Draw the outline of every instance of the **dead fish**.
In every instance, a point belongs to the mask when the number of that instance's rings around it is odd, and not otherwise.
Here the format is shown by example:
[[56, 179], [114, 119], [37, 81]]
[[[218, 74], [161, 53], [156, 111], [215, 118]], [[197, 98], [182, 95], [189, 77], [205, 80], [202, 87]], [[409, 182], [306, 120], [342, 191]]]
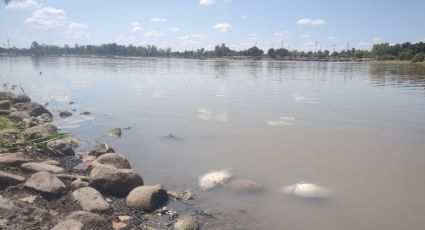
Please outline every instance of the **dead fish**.
[[225, 169], [217, 171], [213, 171], [203, 175], [198, 178], [198, 184], [203, 191], [207, 191], [217, 187], [225, 184], [231, 179], [232, 175], [231, 171], [229, 170], [223, 170]]
[[311, 183], [307, 183], [302, 181], [293, 185], [283, 187], [280, 191], [286, 194], [304, 198], [308, 198], [319, 199], [327, 198], [329, 195], [329, 191], [326, 189], [318, 185]]
[[114, 128], [106, 132], [105, 133], [106, 136], [115, 137], [121, 137], [122, 133], [121, 128]]

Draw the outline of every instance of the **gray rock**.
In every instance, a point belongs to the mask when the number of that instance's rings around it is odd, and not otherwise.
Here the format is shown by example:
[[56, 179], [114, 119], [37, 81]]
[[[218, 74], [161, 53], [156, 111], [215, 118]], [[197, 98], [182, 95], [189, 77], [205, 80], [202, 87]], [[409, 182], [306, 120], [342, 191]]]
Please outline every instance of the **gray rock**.
[[59, 110], [59, 115], [61, 118], [65, 118], [74, 115], [69, 111], [65, 110], [61, 110], [60, 112]]
[[106, 144], [98, 144], [100, 145], [96, 145], [93, 149], [90, 150], [89, 155], [93, 155], [97, 157], [98, 157], [107, 153], [114, 153], [115, 151], [114, 149]]
[[13, 104], [20, 103], [26, 103], [31, 101], [31, 99], [27, 96], [24, 94], [18, 94], [8, 93], [7, 99], [11, 101]]
[[47, 196], [54, 196], [61, 195], [62, 193], [65, 189], [65, 184], [55, 176], [48, 172], [44, 171], [33, 174], [25, 183], [25, 187], [36, 191], [41, 193], [42, 195]]
[[9, 116], [9, 115], [11, 112], [11, 110], [0, 110], [0, 115], [3, 116]]
[[112, 166], [108, 165], [101, 165], [92, 169], [90, 176], [90, 186], [94, 187], [99, 191], [103, 193], [117, 196], [121, 197], [125, 196], [135, 187], [143, 185], [143, 180], [141, 176], [133, 170], [129, 169], [118, 169]]
[[0, 132], [0, 142], [3, 143], [10, 144], [15, 143], [16, 140], [15, 135], [14, 135], [10, 133], [4, 132]]
[[106, 132], [105, 133], [106, 136], [115, 137], [119, 137], [117, 138], [121, 137], [122, 133], [122, 132], [121, 128], [114, 128], [110, 130], [109, 130]]
[[11, 210], [14, 206], [14, 204], [11, 200], [4, 198], [0, 195], [0, 210], [2, 209]]
[[25, 130], [25, 136], [30, 139], [45, 139], [51, 135], [57, 133], [57, 127], [51, 124], [45, 124], [43, 125], [37, 126], [29, 128]]
[[53, 119], [51, 113], [44, 113], [42, 114], [41, 114], [38, 118], [44, 122], [51, 122]]
[[79, 221], [71, 219], [72, 220], [67, 220], [60, 222], [55, 226], [50, 230], [82, 230], [83, 228], [83, 223], [79, 222]]
[[58, 166], [60, 163], [57, 161], [55, 160], [49, 159], [44, 161], [41, 163], [45, 163], [46, 164]]
[[89, 183], [85, 181], [83, 181], [79, 179], [75, 180], [71, 183], [70, 187], [71, 185], [71, 188], [76, 189], [82, 188], [84, 187], [88, 187], [89, 185]]
[[52, 173], [60, 173], [64, 172], [64, 169], [60, 167], [53, 165], [41, 162], [28, 162], [30, 163], [25, 163], [21, 165], [21, 168], [26, 171], [33, 172], [39, 172], [44, 171]]
[[19, 122], [23, 121], [25, 119], [29, 119], [31, 118], [29, 114], [27, 113], [29, 112], [23, 111], [13, 111], [15, 112], [11, 112], [8, 116], [9, 119]]
[[121, 155], [117, 153], [106, 153], [98, 158], [93, 162], [93, 166], [95, 166], [98, 164], [104, 164], [111, 165], [119, 169], [129, 169], [131, 168], [130, 164], [126, 158]]
[[197, 230], [200, 228], [196, 217], [194, 216], [183, 216], [178, 218], [176, 223], [173, 225], [174, 230]]
[[89, 211], [102, 211], [110, 209], [110, 205], [104, 200], [102, 196], [96, 189], [89, 187], [85, 187], [77, 190], [72, 193], [72, 195], [73, 199], [77, 201], [84, 210]]
[[0, 163], [3, 164], [10, 166], [19, 166], [24, 163], [31, 161], [33, 159], [30, 156], [20, 152], [15, 152], [17, 153], [8, 153], [0, 154]]
[[83, 223], [84, 227], [88, 226], [87, 227], [95, 225], [98, 223], [101, 223], [105, 221], [105, 218], [98, 214], [86, 211], [74, 211], [66, 217], [66, 220], [75, 220], [81, 223]]
[[11, 104], [9, 100], [0, 100], [0, 110], [9, 110], [10, 108], [10, 106]]
[[23, 119], [23, 121], [26, 127], [31, 127], [38, 126], [44, 124], [44, 123], [41, 119], [34, 117], [29, 118]]
[[73, 149], [73, 144], [69, 141], [60, 139], [60, 140], [49, 141], [47, 144], [48, 147], [51, 148], [65, 156], [74, 156], [75, 154], [74, 150]]
[[233, 179], [235, 180], [231, 180], [227, 185], [228, 188], [234, 191], [241, 192], [257, 192], [262, 190], [263, 188], [263, 186], [257, 182], [252, 180], [246, 179]]
[[2, 187], [6, 187], [12, 185], [16, 185], [24, 182], [25, 180], [25, 178], [21, 176], [6, 172], [2, 171], [0, 171], [0, 188]]
[[37, 117], [45, 113], [52, 117], [52, 114], [43, 106], [35, 102], [28, 102], [30, 103], [26, 103], [21, 106], [21, 110], [22, 109], [28, 112], [29, 115], [33, 117]]
[[134, 207], [138, 207], [142, 209], [147, 212], [151, 212], [162, 206], [166, 204], [168, 200], [168, 195], [165, 189], [163, 189], [159, 184], [154, 186], [140, 186], [135, 188], [131, 191], [127, 197], [126, 202], [127, 206]]

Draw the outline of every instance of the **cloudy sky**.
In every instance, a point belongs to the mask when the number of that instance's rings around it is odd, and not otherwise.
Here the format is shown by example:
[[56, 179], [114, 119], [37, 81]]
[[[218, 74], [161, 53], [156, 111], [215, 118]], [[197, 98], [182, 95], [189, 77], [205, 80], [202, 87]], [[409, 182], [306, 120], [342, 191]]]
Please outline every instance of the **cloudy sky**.
[[333, 50], [334, 44], [337, 50], [346, 48], [349, 41], [350, 47], [369, 49], [374, 43], [387, 42], [392, 43], [425, 41], [425, 0], [383, 1], [358, 0], [354, 1], [328, 0], [161, 0], [79, 0], [15, 0], [7, 6], [2, 3], [0, 11], [0, 46], [6, 46], [9, 38], [11, 46], [22, 47], [29, 47], [32, 41], [49, 44], [63, 45], [112, 43], [141, 45], [152, 44], [163, 48], [170, 47], [174, 50], [194, 49], [202, 47], [209, 49], [222, 42], [235, 49], [245, 49], [256, 44], [262, 49], [286, 47], [292, 49], [305, 50], [314, 49], [317, 40], [318, 48]]

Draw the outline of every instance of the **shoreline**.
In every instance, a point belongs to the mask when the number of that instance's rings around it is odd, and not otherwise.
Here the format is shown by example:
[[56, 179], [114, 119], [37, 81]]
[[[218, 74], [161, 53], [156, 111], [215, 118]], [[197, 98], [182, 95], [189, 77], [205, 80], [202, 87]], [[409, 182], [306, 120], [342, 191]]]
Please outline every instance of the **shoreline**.
[[[114, 149], [106, 144], [98, 144], [90, 149], [85, 149], [83, 153], [76, 153], [78, 142], [77, 138], [60, 132], [52, 123], [53, 119], [53, 114], [42, 105], [32, 101], [29, 97], [24, 94], [0, 91], [0, 225], [0, 229], [53, 229], [57, 230], [71, 228], [74, 229], [166, 229], [173, 225], [175, 229], [190, 229], [186, 226], [195, 226], [198, 230], [200, 221], [204, 217], [197, 215], [193, 207], [194, 193], [189, 190], [179, 192], [168, 191], [160, 185], [145, 185], [142, 176], [137, 172], [131, 169], [130, 163], [123, 155], [116, 153]], [[183, 212], [165, 207], [171, 203], [175, 206], [184, 203], [188, 205]], [[63, 116], [71, 116], [71, 114], [61, 111]], [[111, 136], [119, 133], [111, 131]]]

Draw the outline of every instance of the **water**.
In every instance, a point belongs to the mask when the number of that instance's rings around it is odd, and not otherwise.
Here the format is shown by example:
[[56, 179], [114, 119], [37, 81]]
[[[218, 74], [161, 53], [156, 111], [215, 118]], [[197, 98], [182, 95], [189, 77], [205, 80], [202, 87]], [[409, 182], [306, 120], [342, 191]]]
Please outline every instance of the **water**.
[[[150, 59], [53, 58], [4, 57], [0, 59], [0, 76], [2, 82], [20, 84], [35, 101], [49, 102], [48, 108], [54, 111], [60, 108], [76, 109], [76, 115], [66, 120], [57, 119], [58, 124], [65, 131], [79, 136], [90, 146], [96, 141], [105, 141], [130, 159], [133, 168], [141, 173], [148, 184], [159, 183], [170, 189], [193, 189], [197, 194], [197, 207], [213, 211], [216, 216], [204, 228], [222, 228], [210, 223], [222, 223], [229, 228], [252, 229], [309, 229], [338, 230], [377, 229], [396, 230], [400, 229], [423, 230], [425, 226], [425, 67], [416, 65], [300, 62], [225, 61]], [[232, 169], [236, 177], [252, 179], [264, 185], [265, 191], [255, 194], [238, 194], [222, 188], [207, 192], [200, 191], [197, 185], [197, 178], [211, 169]], [[329, 199], [321, 201], [299, 199], [279, 193], [281, 187], [296, 183], [302, 180], [318, 184], [332, 191]], [[108, 129], [130, 126], [121, 139], [106, 138], [102, 134]], [[92, 116], [82, 116], [77, 113], [91, 110]], [[178, 137], [174, 140], [165, 137], [171, 133]], [[69, 105], [68, 101], [75, 101], [75, 105]]]

